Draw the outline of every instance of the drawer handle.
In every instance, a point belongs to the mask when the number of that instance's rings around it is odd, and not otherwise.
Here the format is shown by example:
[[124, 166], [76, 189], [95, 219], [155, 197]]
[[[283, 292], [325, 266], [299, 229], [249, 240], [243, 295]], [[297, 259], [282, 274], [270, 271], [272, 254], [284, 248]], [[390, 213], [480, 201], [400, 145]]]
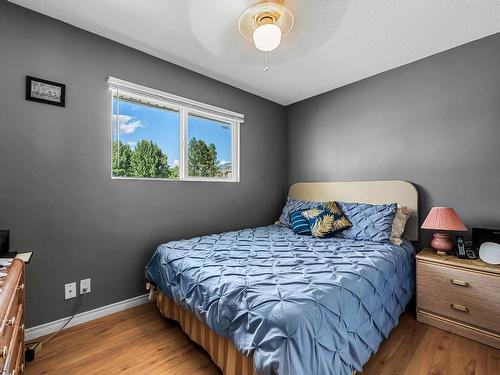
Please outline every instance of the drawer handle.
[[23, 323], [20, 327], [19, 325], [19, 330], [20, 332], [24, 332], [25, 328], [25, 327]]
[[24, 290], [24, 283], [20, 285], [15, 289], [20, 290]]
[[462, 312], [469, 313], [469, 308], [465, 306], [457, 304], [453, 304], [453, 302], [450, 306], [451, 308]]
[[464, 281], [460, 280], [450, 279], [450, 282], [454, 285], [465, 287], [469, 287], [470, 286], [469, 282]]
[[14, 325], [16, 319], [14, 315], [11, 319], [6, 322], [7, 325]]
[[7, 346], [4, 346], [2, 350], [2, 355], [3, 359], [5, 359], [7, 355], [7, 350], [8, 350]]

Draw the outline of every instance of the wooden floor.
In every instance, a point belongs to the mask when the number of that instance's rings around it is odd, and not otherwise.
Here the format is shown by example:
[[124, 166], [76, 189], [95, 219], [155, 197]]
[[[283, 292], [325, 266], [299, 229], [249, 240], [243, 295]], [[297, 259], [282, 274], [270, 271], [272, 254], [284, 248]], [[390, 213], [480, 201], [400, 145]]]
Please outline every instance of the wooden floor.
[[[221, 373], [212, 363], [210, 357], [200, 348], [189, 340], [176, 324], [160, 316], [153, 304], [147, 304], [68, 329], [45, 345], [36, 358], [27, 368], [27, 375], [52, 374], [111, 374], [220, 375]], [[405, 313], [402, 317], [399, 325], [365, 366], [362, 375], [418, 375], [422, 374], [443, 375], [479, 374], [500, 375], [500, 351], [429, 326], [416, 322], [411, 313]]]

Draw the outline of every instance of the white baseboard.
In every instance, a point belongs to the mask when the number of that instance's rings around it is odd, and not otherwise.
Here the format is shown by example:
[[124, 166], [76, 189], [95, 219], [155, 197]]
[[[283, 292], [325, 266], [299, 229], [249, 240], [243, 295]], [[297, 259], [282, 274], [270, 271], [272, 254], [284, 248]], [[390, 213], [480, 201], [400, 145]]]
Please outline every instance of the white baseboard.
[[[67, 328], [93, 320], [130, 308], [149, 302], [148, 294], [144, 294], [127, 300], [121, 301], [77, 314], [67, 326]], [[55, 332], [61, 328], [70, 317], [66, 317], [61, 319], [26, 329], [25, 334], [25, 340], [29, 341], [42, 336]]]

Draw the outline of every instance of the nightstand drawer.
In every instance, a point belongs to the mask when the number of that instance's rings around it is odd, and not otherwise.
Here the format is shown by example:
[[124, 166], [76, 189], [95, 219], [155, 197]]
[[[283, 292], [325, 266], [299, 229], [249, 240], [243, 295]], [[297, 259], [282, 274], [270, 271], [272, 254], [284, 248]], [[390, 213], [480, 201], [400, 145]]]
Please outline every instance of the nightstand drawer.
[[496, 332], [500, 332], [500, 320], [497, 316], [500, 312], [500, 278], [489, 274], [466, 270], [442, 265], [423, 262], [417, 262], [417, 297], [419, 310], [425, 310]]

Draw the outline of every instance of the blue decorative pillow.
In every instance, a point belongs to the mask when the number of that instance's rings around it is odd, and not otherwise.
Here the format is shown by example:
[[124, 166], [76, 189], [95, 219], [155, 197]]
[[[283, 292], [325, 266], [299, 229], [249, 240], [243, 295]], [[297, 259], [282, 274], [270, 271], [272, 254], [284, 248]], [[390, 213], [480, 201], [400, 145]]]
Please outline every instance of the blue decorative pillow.
[[279, 219], [280, 222], [289, 227], [291, 227], [289, 218], [291, 213], [295, 211], [300, 211], [318, 207], [323, 203], [317, 202], [297, 200], [293, 198], [288, 197], [285, 205], [283, 208], [282, 213]]
[[302, 214], [303, 210], [298, 210], [300, 211], [295, 211], [291, 213], [290, 212], [289, 218], [291, 229], [292, 229], [294, 233], [301, 235], [309, 235], [312, 233], [311, 232], [308, 221]]
[[302, 216], [307, 219], [312, 236], [320, 238], [329, 236], [333, 233], [351, 226], [351, 224], [347, 218], [343, 214], [335, 202], [326, 202], [318, 208], [314, 208], [307, 210], [301, 212]]
[[352, 223], [351, 227], [335, 234], [336, 236], [349, 239], [359, 240], [363, 240], [382, 243], [389, 242], [392, 228], [393, 219], [397, 209], [397, 203], [389, 204], [377, 205], [362, 203], [353, 203], [337, 202], [339, 207], [347, 218]]

